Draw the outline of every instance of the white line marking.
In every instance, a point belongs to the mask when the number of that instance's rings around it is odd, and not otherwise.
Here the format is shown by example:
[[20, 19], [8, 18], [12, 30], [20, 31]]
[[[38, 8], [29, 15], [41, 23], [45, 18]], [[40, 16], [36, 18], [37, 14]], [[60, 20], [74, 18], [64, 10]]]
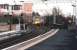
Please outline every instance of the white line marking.
[[52, 36], [56, 34], [57, 31], [59, 31], [59, 29], [54, 30], [53, 28], [52, 30], [42, 35], [40, 35], [36, 37], [31, 39], [18, 44], [12, 46], [1, 50], [21, 50], [28, 49], [28, 48], [37, 44], [43, 41]]
[[9, 31], [0, 33], [0, 35], [2, 35], [14, 33], [19, 31], [11, 30], [13, 31]]
[[[47, 39], [48, 38], [54, 35], [58, 30], [55, 31], [54, 32], [52, 32], [52, 34], [49, 34], [48, 36], [44, 36], [45, 34], [40, 37], [43, 37], [43, 38], [40, 39], [39, 37], [38, 40], [36, 39], [36, 41], [25, 46], [24, 47], [20, 48], [18, 50], [24, 50], [24, 49], [28, 49], [29, 47], [33, 46]], [[44, 36], [44, 37], [43, 36]]]

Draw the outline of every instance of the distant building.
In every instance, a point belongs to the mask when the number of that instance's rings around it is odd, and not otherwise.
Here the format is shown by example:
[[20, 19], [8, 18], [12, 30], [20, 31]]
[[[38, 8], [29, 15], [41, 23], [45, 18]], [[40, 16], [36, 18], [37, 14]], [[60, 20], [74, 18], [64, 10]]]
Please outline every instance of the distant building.
[[19, 4], [10, 5], [8, 4], [0, 4], [0, 14], [5, 15], [10, 14], [8, 15], [19, 16], [22, 14], [24, 15], [22, 16], [25, 23], [31, 23], [33, 18], [32, 17], [32, 3], [30, 2], [26, 3], [28, 2], [21, 4], [23, 5]]
[[21, 5], [11, 5], [12, 14], [15, 15], [19, 15], [23, 12], [21, 10]]
[[0, 4], [0, 16], [8, 13], [9, 5], [7, 4]]
[[5, 15], [9, 14], [14, 15], [19, 15], [21, 12], [21, 8], [20, 10], [21, 5], [14, 5], [4, 4], [0, 4], [0, 15]]
[[0, 4], [0, 8], [7, 9], [8, 9], [8, 6], [10, 5], [6, 4]]
[[23, 4], [21, 9], [23, 14], [26, 14], [23, 16], [24, 22], [29, 23], [33, 22], [32, 21], [32, 3], [25, 3]]

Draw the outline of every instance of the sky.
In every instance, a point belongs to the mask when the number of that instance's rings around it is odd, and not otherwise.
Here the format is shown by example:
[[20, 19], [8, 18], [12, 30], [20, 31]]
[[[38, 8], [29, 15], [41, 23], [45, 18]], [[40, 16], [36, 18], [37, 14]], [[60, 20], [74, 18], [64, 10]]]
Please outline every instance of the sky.
[[[62, 13], [66, 15], [73, 14], [73, 9], [72, 5], [74, 0], [49, 0], [45, 2], [41, 1], [43, 0], [0, 0], [0, 5], [1, 3], [5, 3], [8, 4], [6, 3], [10, 4], [21, 4], [20, 1], [22, 1], [29, 2], [29, 1], [33, 3], [33, 8], [32, 6], [33, 10], [33, 11], [38, 12], [39, 12], [40, 15], [44, 15], [51, 14], [53, 13], [51, 12], [53, 8], [53, 7], [57, 7], [61, 9], [59, 10], [62, 10]], [[15, 1], [15, 3], [13, 2]]]
[[[0, 0], [0, 3], [10, 3], [10, 4], [14, 2], [12, 1], [17, 1], [15, 2], [23, 1], [21, 0]], [[56, 1], [60, 3], [61, 2], [70, 2], [74, 0], [47, 0], [50, 2], [55, 2]], [[41, 2], [41, 0], [22, 0], [24, 1], [31, 1], [35, 3], [37, 3]]]
[[71, 15], [75, 14], [73, 12], [73, 6], [72, 8], [73, 0], [53, 0], [55, 1], [51, 0], [47, 0], [49, 1], [43, 3], [43, 2], [40, 1], [42, 0], [38, 1], [40, 2], [36, 1], [33, 7], [33, 10], [36, 12], [40, 12], [41, 16], [42, 15], [52, 14], [52, 12], [51, 12], [54, 6], [55, 7], [56, 7], [60, 9], [65, 16]]

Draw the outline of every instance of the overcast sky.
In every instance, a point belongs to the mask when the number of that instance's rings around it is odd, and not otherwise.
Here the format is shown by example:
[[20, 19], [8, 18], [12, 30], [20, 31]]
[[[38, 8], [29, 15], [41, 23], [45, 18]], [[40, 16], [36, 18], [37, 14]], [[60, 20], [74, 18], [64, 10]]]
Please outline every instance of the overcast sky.
[[[0, 3], [7, 3], [11, 4], [15, 1], [16, 1], [17, 4], [19, 1], [23, 1], [22, 0], [0, 0]], [[55, 1], [61, 3], [66, 2], [70, 2], [75, 0], [48, 0], [49, 2], [54, 3]], [[23, 0], [24, 1], [32, 1], [34, 3], [39, 3], [43, 0]]]
[[[53, 14], [51, 12], [53, 7], [57, 7], [61, 9], [64, 14], [68, 15], [69, 14], [73, 14], [73, 10], [72, 3], [74, 0], [48, 0], [47, 2], [42, 2], [42, 0], [23, 0], [24, 1], [26, 2], [29, 1], [33, 3], [33, 11], [38, 12], [42, 15], [45, 14]], [[15, 4], [20, 4], [20, 1], [23, 1], [21, 0], [0, 0], [0, 5], [1, 3], [5, 3], [8, 4], [6, 3], [10, 4], [14, 4], [17, 3]], [[13, 2], [15, 1], [15, 3]], [[46, 3], [46, 6], [45, 4]], [[56, 3], [57, 3], [57, 4], [56, 5]]]

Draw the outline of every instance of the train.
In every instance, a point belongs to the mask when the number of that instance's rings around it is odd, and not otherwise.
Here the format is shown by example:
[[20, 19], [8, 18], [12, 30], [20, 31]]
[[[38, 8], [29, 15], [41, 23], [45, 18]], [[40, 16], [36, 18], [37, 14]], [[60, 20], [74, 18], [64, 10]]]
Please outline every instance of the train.
[[[38, 20], [35, 20], [33, 24], [38, 25], [39, 25], [40, 28], [40, 24], [42, 26], [48, 26], [52, 28], [67, 28], [73, 24], [75, 24], [75, 20], [73, 18], [75, 17], [71, 16], [65, 17], [61, 15], [56, 16], [55, 15], [55, 20], [54, 17], [53, 15], [49, 16], [44, 16], [44, 18], [42, 20], [44, 20], [44, 22], [41, 22], [41, 19], [39, 15], [38, 18]], [[54, 19], [55, 21], [55, 22], [54, 24]], [[36, 17], [35, 19], [37, 19]], [[38, 23], [37, 24], [37, 22], [38, 22]]]

